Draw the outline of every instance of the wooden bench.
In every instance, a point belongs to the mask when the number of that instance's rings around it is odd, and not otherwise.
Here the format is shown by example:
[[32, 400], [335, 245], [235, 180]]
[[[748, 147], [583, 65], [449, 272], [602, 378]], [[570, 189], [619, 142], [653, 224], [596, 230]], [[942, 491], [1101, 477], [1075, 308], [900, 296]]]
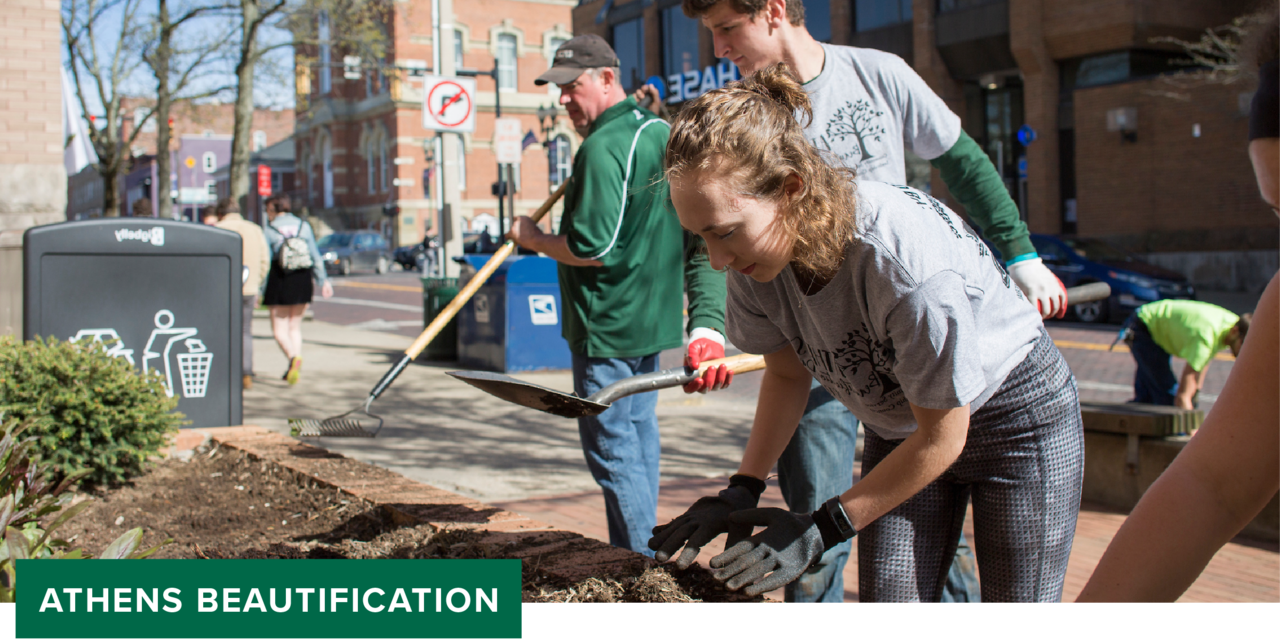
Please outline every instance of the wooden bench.
[[[1082, 402], [1081, 407], [1085, 439], [1085, 467], [1082, 495], [1083, 500], [1125, 510], [1132, 509], [1145, 492], [1174, 460], [1204, 419], [1203, 411], [1135, 403], [1114, 403]], [[1280, 506], [1275, 497], [1242, 533], [1250, 537], [1273, 541], [1280, 539]]]
[[1186, 410], [1175, 407], [1136, 403], [1115, 403], [1081, 402], [1081, 410], [1085, 430], [1090, 431], [1143, 436], [1160, 437], [1180, 435], [1190, 435], [1203, 423], [1204, 413], [1198, 410]]

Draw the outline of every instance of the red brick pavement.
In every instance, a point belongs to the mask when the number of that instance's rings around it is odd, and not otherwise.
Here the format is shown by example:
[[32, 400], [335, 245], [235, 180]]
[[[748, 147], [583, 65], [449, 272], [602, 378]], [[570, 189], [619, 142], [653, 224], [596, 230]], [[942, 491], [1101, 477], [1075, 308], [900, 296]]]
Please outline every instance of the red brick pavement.
[[[1114, 339], [1118, 328], [1113, 326], [1086, 329], [1083, 325], [1050, 323], [1049, 328], [1050, 336], [1055, 340], [1080, 384], [1081, 399], [1085, 401], [1122, 402], [1132, 398], [1132, 386], [1135, 369], [1134, 360], [1121, 343], [1113, 352], [1098, 347], [1108, 347]], [[1200, 408], [1205, 411], [1212, 407], [1212, 401], [1221, 391], [1231, 370], [1233, 361], [1217, 359], [1210, 366], [1201, 395]], [[1106, 390], [1091, 388], [1091, 383], [1124, 386], [1123, 390]], [[1175, 358], [1172, 363], [1175, 374], [1181, 374], [1185, 361]], [[1086, 343], [1094, 348], [1081, 348]], [[1228, 358], [1229, 352], [1224, 352]]]
[[[1202, 575], [1182, 597], [1179, 602], [1280, 602], [1280, 545], [1237, 539], [1224, 547], [1213, 559]], [[593, 492], [494, 504], [499, 508], [518, 513], [563, 529], [604, 541], [608, 540], [602, 495], [598, 492]], [[1108, 545], [1125, 518], [1125, 514], [1087, 504], [1080, 514], [1064, 587], [1063, 601], [1073, 601], [1082, 589]], [[658, 522], [665, 522], [679, 515], [699, 497], [717, 492], [727, 484], [727, 478], [674, 480], [662, 483], [657, 514]], [[845, 602], [857, 602], [857, 550], [855, 546], [844, 572]], [[775, 483], [771, 483], [761, 501], [761, 507], [786, 507]], [[710, 558], [723, 550], [723, 535], [703, 549], [698, 560], [705, 565]], [[973, 539], [972, 513], [964, 524], [965, 534]], [[783, 595], [779, 589], [768, 596], [781, 600]]]

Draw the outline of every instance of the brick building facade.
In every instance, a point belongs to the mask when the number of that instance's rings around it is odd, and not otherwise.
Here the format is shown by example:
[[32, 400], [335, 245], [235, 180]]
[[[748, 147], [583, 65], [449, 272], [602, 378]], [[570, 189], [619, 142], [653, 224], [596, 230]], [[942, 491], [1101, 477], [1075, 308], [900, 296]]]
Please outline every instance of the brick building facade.
[[[229, 164], [234, 123], [233, 105], [213, 102], [197, 104], [185, 101], [174, 104], [171, 113], [173, 124], [170, 140], [170, 168], [173, 205], [172, 214], [179, 219], [196, 220], [199, 209], [213, 204], [217, 197], [215, 172]], [[145, 118], [154, 100], [127, 96], [121, 100], [121, 139], [126, 141], [138, 125], [143, 128], [130, 145], [131, 157], [130, 166], [119, 177], [120, 211], [121, 216], [157, 216], [158, 180], [155, 159], [159, 123], [153, 118]], [[102, 177], [90, 166], [70, 178], [67, 191], [66, 220], [97, 218], [102, 214]], [[256, 153], [289, 139], [293, 133], [295, 118], [293, 109], [255, 109], [251, 125], [251, 153]], [[288, 183], [292, 187], [292, 176], [288, 175]]]
[[[1257, 5], [1256, 0], [803, 0], [811, 33], [821, 41], [887, 50], [902, 56], [961, 117], [967, 132], [989, 153], [1033, 232], [1101, 237], [1187, 275], [1201, 288], [1258, 292], [1277, 270], [1279, 241], [1274, 214], [1258, 198], [1246, 149], [1248, 87], [1240, 84], [1185, 88], [1166, 82], [1171, 75], [1187, 69], [1176, 61], [1186, 56], [1176, 47], [1151, 41], [1162, 35], [1194, 40], [1207, 28], [1223, 25]], [[699, 67], [715, 64], [710, 33], [698, 25], [689, 30], [677, 0], [592, 0], [574, 9], [574, 33], [596, 33], [610, 40], [636, 77], [663, 76], [671, 84], [673, 68], [694, 51]], [[930, 183], [935, 194], [958, 208], [935, 173]], [[1035, 141], [1023, 146], [1015, 135], [1024, 124], [1036, 131]], [[1120, 126], [1116, 117], [1127, 115], [1134, 122]]]
[[22, 237], [26, 228], [61, 221], [66, 204], [67, 178], [63, 160], [65, 141], [62, 122], [60, 73], [61, 52], [59, 3], [54, 0], [8, 0], [0, 14], [0, 334], [22, 335]]
[[[415, 243], [436, 230], [440, 168], [449, 187], [458, 189], [458, 199], [454, 207], [466, 227], [473, 218], [495, 215], [499, 205], [490, 188], [497, 179], [497, 163], [493, 153], [495, 81], [486, 75], [477, 78], [475, 133], [462, 134], [451, 157], [436, 158], [431, 148], [436, 134], [423, 127], [423, 74], [430, 71], [433, 39], [430, 0], [409, 0], [390, 4], [388, 56], [376, 70], [362, 64], [358, 79], [345, 79], [341, 51], [299, 50], [306, 60], [331, 60], [329, 66], [299, 62], [296, 133], [298, 180], [305, 197], [297, 205], [332, 229], [380, 228], [398, 245]], [[441, 71], [457, 68], [488, 71], [500, 64], [502, 116], [520, 118], [523, 132], [533, 132], [539, 143], [545, 140], [536, 112], [557, 102], [556, 88], [534, 86], [534, 79], [549, 67], [555, 48], [573, 36], [569, 28], [575, 0], [456, 0], [440, 22], [451, 27], [454, 44]], [[544, 144], [527, 145], [515, 176], [517, 214], [527, 214], [541, 204], [552, 191], [550, 164]], [[569, 157], [579, 141], [562, 110], [550, 135], [563, 142], [557, 177], [567, 175]], [[390, 218], [383, 214], [385, 207], [396, 207], [400, 214]]]
[[[185, 101], [174, 105], [171, 110], [171, 117], [174, 123], [171, 138], [172, 148], [176, 150], [182, 137], [232, 135], [234, 128], [234, 104], [207, 102], [198, 104]], [[143, 128], [132, 144], [133, 155], [155, 155], [158, 124], [153, 117], [142, 122], [154, 100], [140, 98], [124, 98], [121, 102], [121, 113], [125, 114], [121, 126], [121, 137], [126, 140], [140, 122]], [[278, 143], [293, 134], [295, 118], [294, 109], [256, 109], [253, 114], [251, 128], [251, 150], [256, 151]]]

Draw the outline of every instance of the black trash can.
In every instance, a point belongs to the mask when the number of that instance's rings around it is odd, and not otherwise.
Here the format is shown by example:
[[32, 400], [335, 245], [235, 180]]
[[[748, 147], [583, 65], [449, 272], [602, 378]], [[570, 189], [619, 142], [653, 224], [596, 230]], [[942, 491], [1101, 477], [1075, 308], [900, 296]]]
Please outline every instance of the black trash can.
[[196, 223], [146, 218], [115, 218], [62, 223], [31, 228], [24, 233], [24, 340], [47, 336], [67, 341], [119, 339], [108, 353], [125, 359], [143, 371], [157, 371], [164, 377], [167, 394], [179, 398], [177, 409], [186, 415], [193, 428], [237, 425], [242, 423], [242, 238], [236, 233]]
[[[431, 323], [448, 304], [455, 298], [459, 291], [458, 278], [425, 277], [420, 279], [423, 285], [424, 315], [424, 328]], [[443, 327], [439, 333], [424, 349], [423, 355], [430, 360], [452, 361], [457, 360], [457, 320], [456, 316]]]

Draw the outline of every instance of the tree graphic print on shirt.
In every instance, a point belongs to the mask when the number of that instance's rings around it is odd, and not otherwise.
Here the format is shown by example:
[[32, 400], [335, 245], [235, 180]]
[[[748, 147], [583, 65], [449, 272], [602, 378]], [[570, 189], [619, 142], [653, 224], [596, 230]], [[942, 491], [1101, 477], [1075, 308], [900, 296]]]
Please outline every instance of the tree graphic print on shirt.
[[839, 397], [857, 396], [862, 404], [870, 410], [878, 412], [890, 411], [905, 406], [906, 399], [901, 390], [901, 385], [891, 372], [895, 354], [891, 347], [875, 339], [866, 323], [861, 323], [860, 329], [848, 333], [840, 346], [834, 351], [811, 347], [799, 336], [793, 339], [793, 345], [805, 368], [818, 378], [822, 385]]
[[844, 106], [836, 110], [826, 124], [825, 133], [820, 139], [824, 147], [839, 158], [843, 165], [856, 171], [868, 171], [885, 163], [888, 159], [884, 153], [878, 153], [870, 147], [872, 142], [883, 142], [882, 138], [888, 131], [880, 122], [880, 118], [884, 116], [884, 111], [875, 110], [872, 103], [860, 98], [852, 103], [846, 101]]

